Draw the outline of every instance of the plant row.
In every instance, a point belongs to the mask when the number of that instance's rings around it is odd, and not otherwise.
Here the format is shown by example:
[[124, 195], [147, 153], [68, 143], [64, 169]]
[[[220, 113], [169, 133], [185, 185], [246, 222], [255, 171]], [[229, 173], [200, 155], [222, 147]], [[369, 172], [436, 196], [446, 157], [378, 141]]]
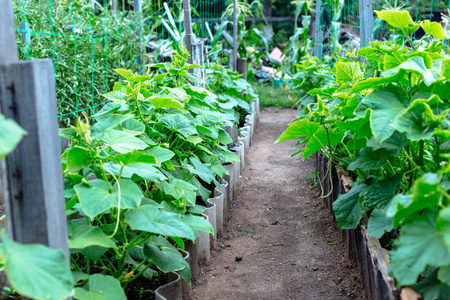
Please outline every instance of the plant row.
[[[62, 153], [70, 259], [70, 269], [62, 252], [39, 245], [20, 245], [3, 236], [2, 255], [4, 269], [12, 286], [17, 293], [35, 299], [63, 299], [71, 295], [78, 299], [126, 299], [126, 294], [134, 289], [133, 283], [141, 280], [160, 281], [166, 272], [178, 271], [185, 281], [190, 282], [191, 272], [183, 254], [186, 241], [195, 241], [201, 231], [214, 234], [213, 226], [202, 216], [207, 200], [226, 172], [224, 165], [238, 160], [237, 156], [226, 147], [233, 141], [223, 127], [234, 127], [244, 121], [244, 115], [252, 112], [251, 103], [255, 95], [250, 85], [238, 75], [219, 65], [213, 65], [207, 69], [208, 89], [193, 85], [197, 80], [189, 71], [201, 67], [186, 63], [188, 55], [186, 49], [178, 49], [171, 62], [148, 65], [148, 75], [138, 75], [126, 69], [115, 69], [122, 79], [114, 84], [113, 90], [104, 95], [107, 102], [92, 118], [78, 119], [75, 125], [61, 131], [61, 136], [70, 139], [72, 145]], [[26, 267], [29, 272], [24, 272], [19, 267]]]
[[[337, 223], [340, 229], [353, 229], [359, 225], [364, 214], [369, 217], [368, 234], [380, 239], [385, 248], [392, 250], [390, 256], [390, 271], [399, 286], [411, 286], [422, 294], [425, 299], [447, 299], [450, 292], [450, 161], [450, 61], [444, 40], [448, 35], [439, 23], [430, 21], [414, 22], [407, 11], [393, 10], [376, 11], [377, 16], [386, 22], [392, 34], [392, 41], [371, 42], [369, 46], [347, 53], [331, 66], [318, 60], [306, 57], [298, 64], [293, 83], [299, 89], [309, 89], [307, 94], [300, 100], [301, 108], [298, 117], [280, 137], [277, 142], [300, 138], [298, 145], [302, 145], [297, 153], [305, 159], [318, 150], [329, 159], [330, 163], [340, 165], [348, 171], [354, 180], [351, 190], [346, 194], [340, 195], [333, 205]], [[420, 40], [414, 40], [414, 33], [420, 28], [426, 33]]]

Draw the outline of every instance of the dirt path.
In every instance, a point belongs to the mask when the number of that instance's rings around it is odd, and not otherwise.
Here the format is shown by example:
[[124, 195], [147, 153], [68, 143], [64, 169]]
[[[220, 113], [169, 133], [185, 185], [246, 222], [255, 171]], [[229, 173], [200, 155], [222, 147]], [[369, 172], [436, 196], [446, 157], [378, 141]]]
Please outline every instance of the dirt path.
[[[231, 217], [224, 231], [224, 236], [218, 239], [219, 246], [213, 251], [211, 264], [203, 269], [199, 281], [193, 285], [194, 299], [202, 300], [207, 299], [345, 299], [351, 297], [355, 299], [365, 299], [359, 280], [359, 273], [355, 265], [345, 258], [345, 251], [340, 239], [339, 233], [333, 226], [333, 222], [318, 195], [318, 190], [309, 188], [312, 183], [306, 178], [315, 167], [312, 160], [294, 162], [290, 156], [294, 151], [294, 141], [271, 145], [294, 117], [296, 112], [291, 110], [272, 110], [261, 113], [260, 122], [256, 129], [253, 144], [246, 158], [246, 168], [242, 174], [241, 186], [231, 210]], [[244, 257], [241, 261], [234, 260], [237, 255]]]

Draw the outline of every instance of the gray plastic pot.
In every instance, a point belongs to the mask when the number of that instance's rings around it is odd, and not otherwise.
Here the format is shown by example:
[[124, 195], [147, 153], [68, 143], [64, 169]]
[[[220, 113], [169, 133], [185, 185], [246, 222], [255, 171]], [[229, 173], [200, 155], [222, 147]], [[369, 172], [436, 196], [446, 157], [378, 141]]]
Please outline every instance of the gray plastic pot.
[[229, 185], [227, 175], [225, 175], [221, 182], [221, 191], [223, 194], [223, 223], [225, 224], [227, 222], [228, 218], [229, 199]]
[[[169, 282], [155, 290], [155, 300], [191, 300], [191, 287], [190, 283], [185, 282], [179, 274], [178, 272], [171, 272], [168, 274], [169, 278]], [[190, 263], [190, 253], [186, 251], [183, 251], [186, 262]]]
[[230, 206], [232, 199], [233, 201], [233, 188], [234, 180], [233, 163], [229, 164], [224, 166], [227, 172], [227, 173], [224, 177], [224, 178], [228, 183], [228, 203]]
[[[215, 235], [213, 239], [215, 243], [217, 239], [217, 237], [221, 236], [222, 234], [224, 221], [223, 223], [223, 217], [224, 197], [223, 193], [220, 188], [215, 188], [214, 193], [215, 197], [208, 199], [208, 202], [214, 203], [216, 207], [216, 226]], [[213, 247], [217, 246], [214, 242]]]
[[[205, 232], [200, 231], [200, 236], [196, 239], [198, 239], [197, 250], [197, 255], [198, 259], [197, 260], [199, 265], [208, 265], [210, 262], [210, 234]], [[215, 218], [215, 206], [208, 211], [208, 208], [203, 215], [205, 219], [209, 221], [209, 218], [208, 213], [212, 215], [214, 215], [214, 220]], [[214, 229], [214, 224], [213, 227]]]
[[190, 256], [189, 263], [191, 269], [191, 273], [192, 281], [197, 281], [199, 276], [199, 271], [198, 267], [199, 263], [198, 254], [199, 250], [198, 249], [200, 237], [197, 237], [194, 243], [190, 240], [186, 240], [185, 243], [185, 251], [189, 252]]

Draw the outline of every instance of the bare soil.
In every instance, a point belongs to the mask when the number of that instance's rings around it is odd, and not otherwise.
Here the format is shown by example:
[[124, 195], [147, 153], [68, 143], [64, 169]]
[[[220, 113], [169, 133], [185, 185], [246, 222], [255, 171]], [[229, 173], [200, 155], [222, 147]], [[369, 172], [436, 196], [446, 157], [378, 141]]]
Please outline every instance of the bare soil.
[[[193, 285], [194, 299], [333, 299], [365, 299], [356, 264], [347, 258], [340, 234], [327, 210], [317, 188], [311, 189], [312, 181], [306, 178], [314, 171], [314, 160], [303, 161], [289, 157], [296, 151], [295, 140], [273, 145], [273, 143], [286, 128], [288, 123], [295, 118], [296, 110], [280, 110], [271, 108], [262, 112], [249, 153], [246, 156], [246, 166], [243, 172], [240, 187], [232, 206], [229, 219], [224, 231], [224, 235], [218, 239], [218, 246], [213, 251], [210, 265], [202, 268], [199, 280]], [[236, 261], [236, 255], [242, 256], [242, 260]]]

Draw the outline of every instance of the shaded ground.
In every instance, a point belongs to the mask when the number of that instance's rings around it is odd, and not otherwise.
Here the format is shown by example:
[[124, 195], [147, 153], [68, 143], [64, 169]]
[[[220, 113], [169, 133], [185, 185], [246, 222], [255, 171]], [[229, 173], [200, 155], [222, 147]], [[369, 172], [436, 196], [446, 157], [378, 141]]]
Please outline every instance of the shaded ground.
[[[322, 299], [365, 299], [356, 265], [346, 259], [345, 250], [338, 231], [334, 228], [333, 221], [319, 196], [318, 189], [310, 189], [311, 183], [307, 178], [315, 168], [312, 160], [294, 162], [290, 156], [295, 150], [293, 140], [272, 146], [273, 141], [285, 130], [286, 124], [294, 118], [296, 111], [272, 109], [262, 112], [260, 122], [256, 129], [252, 146], [246, 157], [246, 168], [243, 172], [240, 189], [232, 205], [231, 217], [224, 231], [224, 236], [218, 239], [218, 247], [213, 252], [211, 264], [203, 268], [199, 281], [193, 285], [194, 299]], [[236, 255], [240, 255], [244, 258], [240, 261], [235, 260]]]

